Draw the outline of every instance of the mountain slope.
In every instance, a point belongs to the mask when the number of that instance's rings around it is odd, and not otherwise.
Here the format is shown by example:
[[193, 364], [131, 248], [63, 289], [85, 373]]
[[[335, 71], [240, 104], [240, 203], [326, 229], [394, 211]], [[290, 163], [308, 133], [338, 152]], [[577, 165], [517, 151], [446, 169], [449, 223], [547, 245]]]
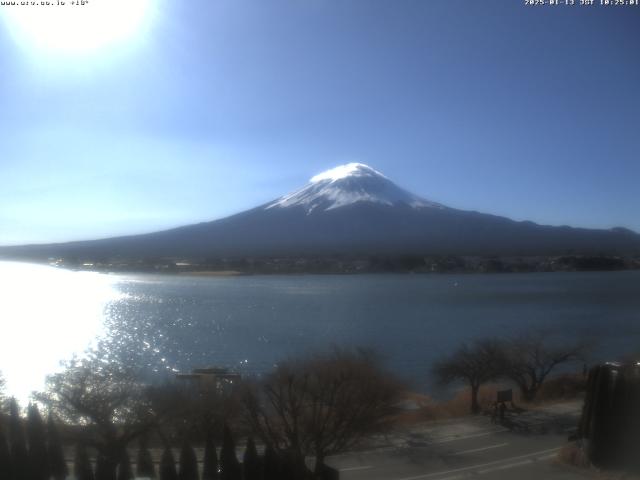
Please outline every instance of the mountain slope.
[[424, 207], [439, 208], [445, 208], [442, 205], [425, 200], [402, 189], [382, 174], [366, 165], [358, 163], [350, 163], [314, 176], [306, 186], [267, 205], [265, 209], [280, 208], [289, 208], [299, 206], [305, 209], [308, 214], [317, 209], [325, 211], [334, 209], [357, 203], [371, 203], [380, 205], [395, 206], [403, 205], [418, 208]]
[[595, 254], [640, 254], [640, 235], [625, 229], [604, 230], [543, 226], [528, 222], [518, 222], [502, 217], [454, 209], [419, 197], [400, 188], [379, 172], [363, 164], [347, 164], [316, 176], [302, 189], [261, 206], [223, 219], [150, 234], [63, 244], [2, 248], [0, 255], [36, 258], [53, 257], [75, 257], [85, 259], [136, 259], [153, 257], [198, 258], [229, 256], [305, 256], [335, 254], [458, 254], [481, 255], [548, 255], [574, 253]]

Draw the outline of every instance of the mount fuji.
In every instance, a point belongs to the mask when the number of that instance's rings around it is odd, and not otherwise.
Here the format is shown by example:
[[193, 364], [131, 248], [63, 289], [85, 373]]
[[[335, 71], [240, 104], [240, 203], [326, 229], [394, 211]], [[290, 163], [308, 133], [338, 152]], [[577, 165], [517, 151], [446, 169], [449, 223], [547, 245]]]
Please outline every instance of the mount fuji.
[[350, 163], [327, 171], [311, 178], [310, 183], [301, 189], [289, 195], [283, 197], [267, 205], [266, 208], [283, 208], [302, 207], [309, 213], [316, 209], [326, 211], [361, 202], [391, 206], [405, 205], [415, 208], [429, 207], [436, 208], [444, 208], [442, 205], [425, 200], [402, 189], [395, 184], [381, 173], [364, 164], [358, 163]]
[[7, 258], [37, 258], [62, 257], [92, 260], [102, 259], [181, 258], [199, 259], [228, 257], [354, 255], [444, 255], [552, 255], [575, 254], [640, 254], [640, 235], [622, 228], [603, 230], [539, 225], [528, 221], [520, 222], [503, 217], [451, 208], [415, 195], [399, 187], [381, 173], [362, 163], [349, 163], [314, 176], [307, 185], [296, 191], [261, 206], [218, 220], [148, 234], [71, 243], [0, 248], [0, 255]]

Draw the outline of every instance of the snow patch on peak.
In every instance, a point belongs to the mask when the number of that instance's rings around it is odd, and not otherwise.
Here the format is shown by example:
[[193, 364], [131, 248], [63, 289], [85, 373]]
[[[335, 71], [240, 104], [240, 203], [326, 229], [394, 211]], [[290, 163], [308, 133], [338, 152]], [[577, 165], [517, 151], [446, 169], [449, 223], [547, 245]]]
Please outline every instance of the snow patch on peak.
[[302, 207], [309, 214], [314, 211], [327, 211], [357, 203], [371, 203], [389, 206], [403, 206], [413, 208], [433, 208], [442, 209], [446, 207], [436, 203], [423, 199], [399, 187], [381, 173], [366, 165], [359, 163], [350, 163], [327, 171], [313, 177], [306, 186], [267, 205], [264, 209], [279, 208]]
[[339, 166], [316, 175], [310, 179], [311, 184], [327, 180], [333, 182], [349, 177], [376, 176], [386, 178], [383, 174], [377, 171], [365, 164], [355, 162]]

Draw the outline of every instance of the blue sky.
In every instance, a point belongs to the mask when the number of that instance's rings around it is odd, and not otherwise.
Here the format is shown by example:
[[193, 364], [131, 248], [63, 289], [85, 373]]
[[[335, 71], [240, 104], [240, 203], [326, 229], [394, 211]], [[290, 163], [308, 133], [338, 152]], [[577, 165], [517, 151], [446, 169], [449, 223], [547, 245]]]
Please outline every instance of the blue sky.
[[620, 225], [640, 231], [640, 54], [640, 7], [526, 7], [521, 0], [348, 0], [191, 0], [187, 2], [153, 0], [141, 24], [128, 36], [98, 48], [78, 52], [38, 47], [16, 29], [15, 19], [0, 10], [0, 220], [0, 244], [73, 240], [142, 232], [218, 218], [258, 205], [301, 186], [313, 175], [340, 164], [355, 161], [367, 163], [415, 193], [447, 205], [544, 223], [607, 228]]

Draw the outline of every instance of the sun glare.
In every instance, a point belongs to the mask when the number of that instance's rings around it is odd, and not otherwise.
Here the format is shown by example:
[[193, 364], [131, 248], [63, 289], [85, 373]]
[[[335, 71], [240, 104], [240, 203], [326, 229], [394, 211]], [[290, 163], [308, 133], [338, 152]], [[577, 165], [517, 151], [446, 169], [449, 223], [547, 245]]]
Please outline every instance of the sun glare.
[[85, 53], [123, 42], [131, 40], [140, 34], [148, 24], [151, 13], [152, 0], [55, 0], [39, 1], [16, 1], [14, 5], [3, 7], [2, 14], [9, 29], [20, 44], [27, 44], [40, 50], [54, 51], [62, 53]]
[[0, 364], [7, 383], [7, 390], [17, 397], [24, 406], [32, 391], [42, 389], [46, 375], [60, 369], [59, 361], [71, 358], [75, 354], [82, 354], [103, 332], [106, 305], [121, 296], [114, 286], [112, 277], [89, 272], [74, 272], [38, 265], [34, 265], [0, 262], [0, 289], [2, 293], [3, 311], [6, 315], [1, 321], [3, 333], [0, 337]]

